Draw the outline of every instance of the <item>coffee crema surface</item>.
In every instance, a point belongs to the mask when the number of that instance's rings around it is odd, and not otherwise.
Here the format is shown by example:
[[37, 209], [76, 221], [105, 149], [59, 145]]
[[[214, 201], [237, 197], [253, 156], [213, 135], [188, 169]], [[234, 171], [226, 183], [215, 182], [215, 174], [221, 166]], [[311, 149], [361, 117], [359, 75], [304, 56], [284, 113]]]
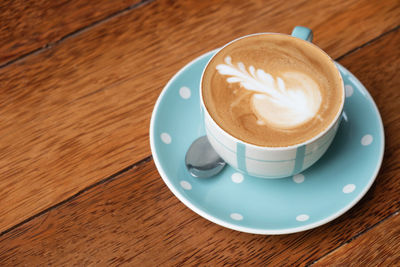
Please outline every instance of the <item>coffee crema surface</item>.
[[245, 142], [261, 146], [276, 147], [285, 147], [305, 142], [322, 132], [330, 125], [337, 115], [341, 107], [344, 98], [341, 77], [332, 60], [322, 51], [311, 43], [283, 34], [260, 34], [239, 39], [227, 45], [212, 58], [203, 74], [202, 85], [202, 93], [204, 104], [210, 115], [221, 128], [233, 136]]

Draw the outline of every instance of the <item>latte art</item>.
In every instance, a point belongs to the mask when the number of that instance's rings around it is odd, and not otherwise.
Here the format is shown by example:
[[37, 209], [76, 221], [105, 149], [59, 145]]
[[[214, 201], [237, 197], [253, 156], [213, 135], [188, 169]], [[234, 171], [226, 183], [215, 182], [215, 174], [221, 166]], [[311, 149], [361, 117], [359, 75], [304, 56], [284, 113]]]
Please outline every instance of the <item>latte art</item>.
[[257, 69], [253, 66], [250, 66], [247, 71], [245, 65], [240, 61], [237, 66], [233, 65], [231, 57], [227, 56], [225, 59], [225, 64], [220, 64], [215, 67], [221, 75], [230, 76], [225, 80], [229, 83], [240, 83], [241, 87], [246, 90], [253, 91], [252, 99], [250, 103], [251, 107], [258, 119], [258, 124], [269, 124], [274, 127], [284, 129], [290, 129], [298, 126], [306, 122], [315, 117], [320, 107], [322, 99], [318, 84], [310, 77], [306, 74], [298, 71], [286, 72], [282, 73], [282, 77], [275, 77], [261, 69]]
[[322, 132], [331, 125], [338, 113], [344, 100], [343, 86], [341, 77], [332, 60], [322, 50], [310, 43], [284, 34], [260, 34], [239, 39], [223, 47], [210, 61], [204, 71], [201, 83], [202, 99], [206, 110], [219, 127], [236, 138], [248, 143], [261, 146], [276, 147], [285, 147], [305, 142]]

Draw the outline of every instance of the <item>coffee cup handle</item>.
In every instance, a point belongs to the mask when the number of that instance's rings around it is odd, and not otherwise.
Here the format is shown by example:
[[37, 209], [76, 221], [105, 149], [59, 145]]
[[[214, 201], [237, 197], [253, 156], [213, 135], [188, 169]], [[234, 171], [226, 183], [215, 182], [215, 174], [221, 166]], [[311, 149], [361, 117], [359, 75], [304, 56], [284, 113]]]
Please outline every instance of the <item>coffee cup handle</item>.
[[312, 30], [306, 27], [300, 26], [296, 26], [293, 30], [291, 34], [293, 36], [307, 41], [312, 42], [313, 37], [313, 33]]

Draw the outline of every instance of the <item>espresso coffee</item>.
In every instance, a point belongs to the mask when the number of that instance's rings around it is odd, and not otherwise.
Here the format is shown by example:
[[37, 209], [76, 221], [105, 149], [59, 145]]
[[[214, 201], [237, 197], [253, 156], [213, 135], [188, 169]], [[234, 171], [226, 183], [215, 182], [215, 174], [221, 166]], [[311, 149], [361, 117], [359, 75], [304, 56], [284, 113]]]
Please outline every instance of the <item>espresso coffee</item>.
[[256, 145], [271, 147], [284, 147], [298, 144], [307, 141], [320, 133], [330, 126], [339, 112], [344, 99], [341, 77], [332, 60], [321, 50], [309, 42], [285, 34], [257, 34], [234, 41], [223, 48], [211, 59], [204, 72], [201, 86], [204, 105], [210, 115], [221, 128], [233, 136], [245, 142]]

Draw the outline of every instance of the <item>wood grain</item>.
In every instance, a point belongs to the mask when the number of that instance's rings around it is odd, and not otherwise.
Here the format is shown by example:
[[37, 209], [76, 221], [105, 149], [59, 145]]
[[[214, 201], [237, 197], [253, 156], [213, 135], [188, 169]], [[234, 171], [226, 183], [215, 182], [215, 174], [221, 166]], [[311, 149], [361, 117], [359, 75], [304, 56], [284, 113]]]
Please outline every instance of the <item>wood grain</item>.
[[396, 214], [373, 229], [359, 237], [350, 243], [343, 246], [336, 250], [312, 266], [322, 266], [397, 266], [400, 262], [400, 214], [396, 212]]
[[[289, 235], [273, 236], [264, 236], [247, 234], [227, 229], [212, 223], [195, 214], [176, 199], [161, 180], [152, 161], [146, 161], [117, 177], [90, 189], [71, 200], [37, 217], [0, 237], [0, 265], [40, 264], [69, 265], [98, 265], [121, 264], [146, 266], [207, 265], [267, 265], [276, 266], [307, 265], [316, 261], [323, 262], [323, 257], [366, 231], [374, 231], [373, 227], [385, 218], [399, 211], [398, 193], [400, 188], [399, 172], [400, 146], [400, 116], [396, 99], [400, 99], [400, 80], [397, 74], [400, 58], [397, 47], [400, 40], [400, 29], [388, 34], [343, 58], [340, 63], [349, 67], [358, 76], [374, 97], [382, 114], [386, 133], [386, 152], [381, 171], [374, 184], [367, 194], [356, 206], [339, 218], [325, 225], [309, 231]], [[357, 249], [369, 249], [360, 245]]]
[[106, 18], [120, 11], [128, 8], [140, 2], [140, 0], [121, 0], [113, 1], [101, 0], [94, 3], [82, 0], [74, 1], [26, 0], [6, 0], [0, 2], [0, 66], [21, 56], [41, 48], [51, 43], [53, 43], [74, 32], [95, 22]]
[[0, 137], [0, 207], [0, 231], [3, 231], [33, 215], [73, 195], [82, 189], [150, 155], [148, 140], [149, 118], [156, 99], [168, 79], [180, 68], [195, 57], [217, 47], [238, 36], [261, 31], [284, 32], [289, 33], [294, 25], [301, 24], [315, 29], [316, 43], [335, 57], [359, 46], [398, 24], [399, 10], [397, 1], [286, 1], [284, 5], [279, 1], [271, 1], [268, 6], [262, 1], [235, 1], [224, 3], [217, 1], [164, 1], [160, 0], [122, 14], [63, 41], [48, 49], [32, 55], [0, 70]]

